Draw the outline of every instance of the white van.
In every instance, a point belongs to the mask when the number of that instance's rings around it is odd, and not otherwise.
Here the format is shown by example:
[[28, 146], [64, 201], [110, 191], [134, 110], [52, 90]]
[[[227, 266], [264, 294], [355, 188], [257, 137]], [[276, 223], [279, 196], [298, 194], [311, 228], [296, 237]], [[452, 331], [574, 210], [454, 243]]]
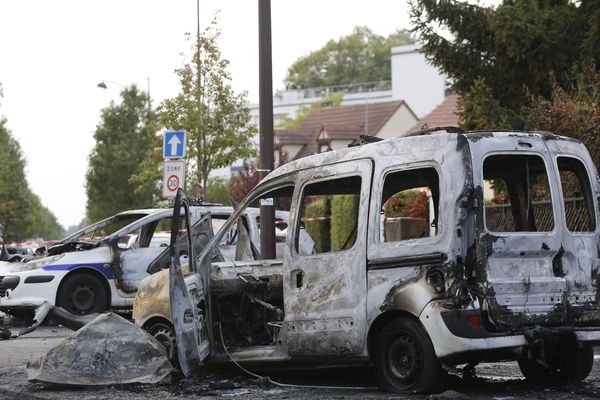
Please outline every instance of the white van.
[[[273, 171], [252, 190], [184, 274], [174, 250], [169, 274], [170, 318], [174, 325], [180, 366], [186, 375], [201, 364], [226, 361], [272, 363], [284, 362], [296, 366], [339, 365], [360, 362], [372, 364], [381, 387], [397, 392], [433, 392], [443, 390], [448, 369], [455, 365], [482, 361], [517, 360], [526, 378], [546, 382], [583, 380], [591, 371], [593, 355], [592, 346], [600, 341], [599, 205], [600, 183], [589, 153], [579, 141], [541, 132], [469, 132], [438, 130], [425, 134], [383, 141], [320, 154], [293, 161]], [[263, 261], [247, 241], [237, 241], [235, 254], [253, 257], [226, 261], [219, 255], [218, 246], [249, 205], [265, 199], [270, 204], [287, 204], [291, 214], [282, 258]], [[156, 299], [157, 291], [143, 281], [135, 305], [141, 311]], [[303, 235], [310, 236], [312, 247], [301, 246]]]

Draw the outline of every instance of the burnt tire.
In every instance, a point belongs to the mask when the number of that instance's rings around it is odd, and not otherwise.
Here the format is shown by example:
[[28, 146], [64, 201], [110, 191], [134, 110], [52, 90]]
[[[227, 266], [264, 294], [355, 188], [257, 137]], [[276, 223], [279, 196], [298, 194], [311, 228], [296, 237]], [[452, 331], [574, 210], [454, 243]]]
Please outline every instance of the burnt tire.
[[160, 322], [154, 324], [147, 328], [147, 332], [155, 338], [159, 342], [164, 346], [167, 351], [168, 356], [169, 360], [174, 366], [178, 366], [177, 357], [176, 337], [175, 334], [174, 329], [171, 324], [164, 322]]
[[373, 360], [376, 378], [380, 387], [389, 391], [404, 393], [440, 393], [445, 387], [447, 374], [436, 357], [431, 340], [426, 332], [417, 321], [406, 318], [392, 320], [381, 332], [377, 339]]
[[578, 345], [574, 344], [569, 351], [563, 352], [559, 354], [552, 354], [545, 360], [527, 357], [527, 351], [524, 351], [518, 362], [519, 366], [524, 377], [530, 381], [540, 383], [563, 382], [578, 382], [584, 380], [591, 372], [593, 365], [593, 347], [588, 343]]
[[108, 306], [108, 298], [103, 284], [98, 278], [88, 273], [76, 273], [66, 277], [64, 281], [62, 282], [57, 295], [57, 305], [76, 315], [85, 315], [102, 312], [106, 310]]

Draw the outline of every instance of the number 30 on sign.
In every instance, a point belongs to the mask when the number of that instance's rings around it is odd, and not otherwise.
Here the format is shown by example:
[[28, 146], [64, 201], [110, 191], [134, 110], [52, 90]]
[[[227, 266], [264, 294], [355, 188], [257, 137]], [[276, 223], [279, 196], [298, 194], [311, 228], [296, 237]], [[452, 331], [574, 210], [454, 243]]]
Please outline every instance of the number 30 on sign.
[[185, 161], [180, 160], [176, 161], [164, 161], [163, 185], [163, 198], [175, 198], [178, 187], [184, 187], [185, 167]]

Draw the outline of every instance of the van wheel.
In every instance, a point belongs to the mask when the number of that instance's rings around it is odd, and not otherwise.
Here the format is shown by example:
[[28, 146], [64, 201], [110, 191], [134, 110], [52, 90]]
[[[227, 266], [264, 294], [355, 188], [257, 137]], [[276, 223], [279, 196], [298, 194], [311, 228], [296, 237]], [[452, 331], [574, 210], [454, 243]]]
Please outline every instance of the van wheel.
[[522, 355], [518, 361], [519, 366], [522, 373], [525, 378], [530, 381], [544, 383], [557, 381], [568, 382], [578, 382], [584, 380], [591, 372], [593, 365], [593, 349], [590, 344], [586, 343], [581, 347], [574, 345], [575, 349], [571, 351], [558, 354], [548, 354], [544, 363], [540, 358], [530, 358], [527, 351], [523, 351]]
[[428, 335], [418, 322], [407, 318], [392, 320], [379, 334], [375, 348], [375, 353], [373, 359], [376, 377], [380, 386], [385, 389], [396, 392], [427, 393], [438, 393], [445, 388], [446, 374], [436, 356], [430, 339]]
[[101, 281], [93, 275], [86, 273], [77, 273], [67, 277], [61, 284], [57, 297], [57, 305], [76, 315], [85, 315], [102, 312], [107, 309], [107, 296], [103, 285]]
[[174, 330], [172, 326], [167, 323], [160, 322], [150, 326], [147, 330], [150, 335], [151, 335], [166, 348], [169, 360], [173, 365], [177, 366], [177, 357], [176, 338]]

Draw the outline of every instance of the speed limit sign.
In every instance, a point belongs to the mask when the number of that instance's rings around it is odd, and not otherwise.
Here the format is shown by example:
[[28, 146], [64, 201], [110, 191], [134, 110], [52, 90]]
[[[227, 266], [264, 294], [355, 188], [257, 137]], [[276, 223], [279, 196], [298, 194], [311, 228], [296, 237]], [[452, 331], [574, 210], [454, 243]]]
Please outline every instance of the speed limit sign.
[[163, 185], [163, 198], [174, 198], [176, 195], [178, 187], [184, 187], [185, 167], [185, 161], [179, 160], [175, 161], [164, 161]]

